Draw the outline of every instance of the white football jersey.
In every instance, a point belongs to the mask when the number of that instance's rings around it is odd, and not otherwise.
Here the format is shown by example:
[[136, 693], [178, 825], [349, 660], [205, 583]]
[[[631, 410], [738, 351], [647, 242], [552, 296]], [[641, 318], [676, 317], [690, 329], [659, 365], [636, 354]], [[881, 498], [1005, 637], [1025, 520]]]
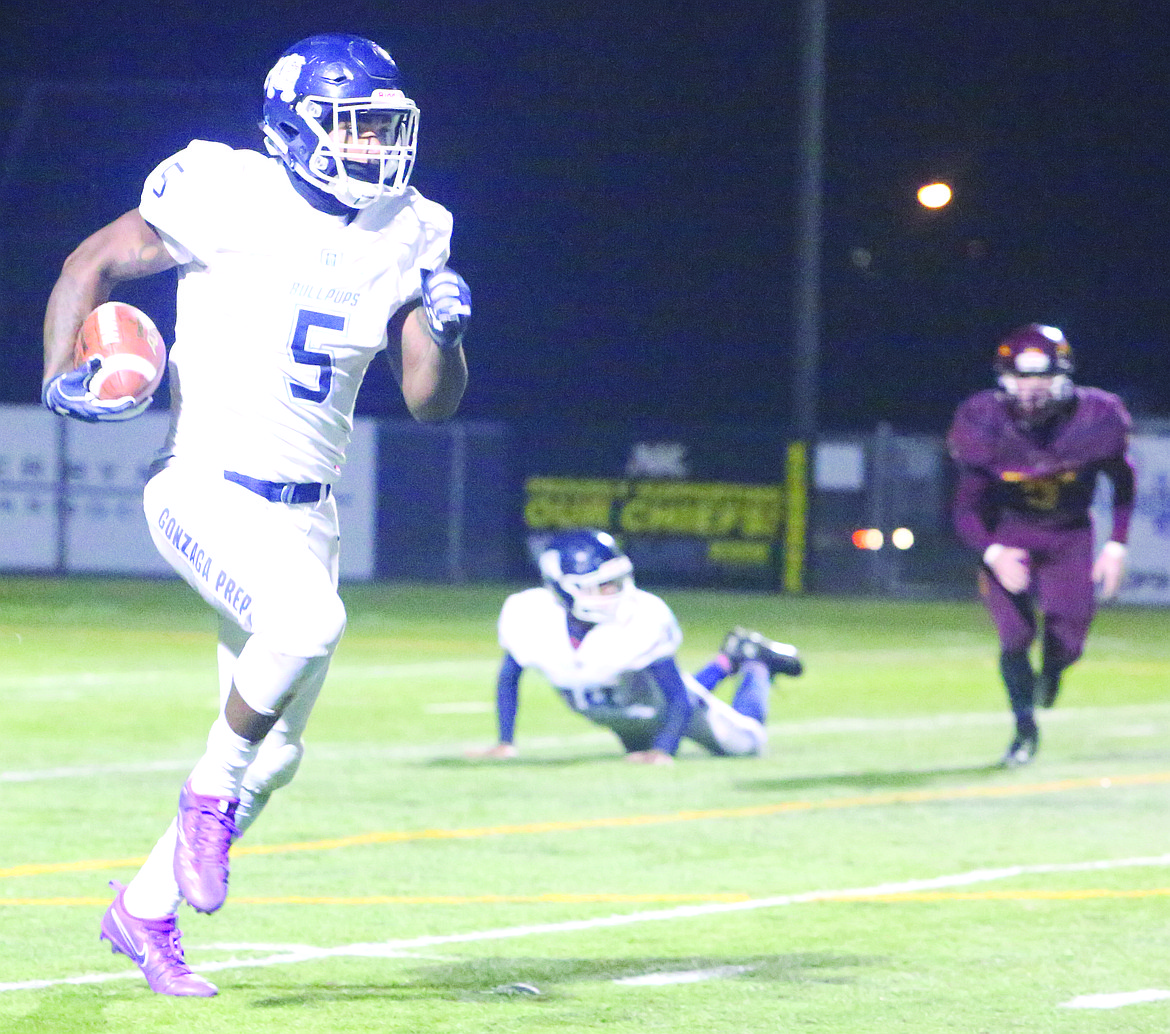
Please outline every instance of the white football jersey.
[[403, 196], [386, 198], [351, 216], [330, 216], [311, 207], [293, 188], [281, 163], [257, 152], [204, 141], [196, 141], [159, 165], [146, 180], [138, 210], [159, 233], [179, 265], [176, 330], [169, 363], [173, 418], [165, 453], [185, 460], [278, 482], [337, 482], [351, 431], [355, 399], [369, 361], [387, 345], [387, 322], [398, 309], [421, 294], [421, 270], [442, 268], [449, 256], [452, 221], [449, 211], [410, 188]]
[[659, 597], [636, 588], [618, 619], [593, 625], [577, 648], [573, 647], [568, 634], [565, 611], [551, 590], [540, 586], [511, 595], [505, 601], [498, 622], [499, 643], [523, 668], [536, 668], [580, 711], [592, 701], [591, 690], [612, 689], [628, 681], [626, 677], [661, 659], [675, 655], [682, 641], [682, 632], [670, 607]]

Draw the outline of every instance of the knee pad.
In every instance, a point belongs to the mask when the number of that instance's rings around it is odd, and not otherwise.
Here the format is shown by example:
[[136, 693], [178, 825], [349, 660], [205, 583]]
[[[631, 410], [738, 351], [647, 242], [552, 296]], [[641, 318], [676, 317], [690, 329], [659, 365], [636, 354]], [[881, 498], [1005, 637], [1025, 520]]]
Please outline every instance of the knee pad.
[[331, 655], [343, 635], [347, 621], [344, 605], [336, 592], [327, 595], [318, 593], [307, 596], [303, 594], [285, 601], [278, 607], [271, 608], [258, 623], [254, 619], [254, 632], [262, 638], [270, 650], [291, 656], [312, 657]]
[[316, 601], [313, 615], [306, 620], [305, 636], [307, 641], [316, 645], [317, 649], [311, 656], [318, 656], [332, 654], [342, 637], [347, 623], [347, 616], [343, 602], [335, 592], [328, 598]]
[[761, 724], [755, 727], [747, 727], [728, 744], [733, 748], [730, 752], [733, 756], [756, 756], [764, 754], [767, 748], [768, 738], [766, 730]]
[[291, 655], [273, 651], [267, 638], [256, 633], [249, 641], [237, 660], [231, 675], [236, 689], [247, 705], [260, 714], [281, 714], [292, 704], [306, 679], [312, 680], [315, 673], [322, 677], [331, 652], [315, 656], [302, 653]]

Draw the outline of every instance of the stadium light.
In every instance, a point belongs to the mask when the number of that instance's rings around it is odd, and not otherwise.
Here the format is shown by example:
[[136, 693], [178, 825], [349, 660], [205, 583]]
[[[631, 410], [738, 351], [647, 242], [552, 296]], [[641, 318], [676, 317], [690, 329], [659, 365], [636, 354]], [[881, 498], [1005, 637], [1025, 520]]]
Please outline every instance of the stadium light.
[[942, 182], [935, 182], [921, 186], [917, 192], [917, 198], [920, 204], [929, 209], [939, 209], [944, 207], [951, 201], [953, 194], [950, 186]]

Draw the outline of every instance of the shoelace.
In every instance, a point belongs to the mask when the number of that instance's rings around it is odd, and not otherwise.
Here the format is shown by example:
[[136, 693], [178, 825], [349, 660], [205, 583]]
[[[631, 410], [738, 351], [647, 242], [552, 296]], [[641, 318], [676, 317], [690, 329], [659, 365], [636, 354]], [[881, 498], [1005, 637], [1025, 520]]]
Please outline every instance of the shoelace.
[[185, 956], [179, 939], [181, 935], [173, 919], [164, 929], [147, 928], [147, 936], [152, 946], [158, 953], [158, 958], [172, 962], [178, 974], [190, 973], [190, 969], [185, 962]]
[[[223, 830], [227, 835], [229, 843], [240, 834], [233, 821], [229, 816], [211, 808], [199, 808], [199, 819], [195, 823], [193, 848], [196, 853], [202, 854], [217, 851], [220, 847], [218, 840], [219, 829]], [[215, 821], [215, 825], [203, 820], [206, 815]]]

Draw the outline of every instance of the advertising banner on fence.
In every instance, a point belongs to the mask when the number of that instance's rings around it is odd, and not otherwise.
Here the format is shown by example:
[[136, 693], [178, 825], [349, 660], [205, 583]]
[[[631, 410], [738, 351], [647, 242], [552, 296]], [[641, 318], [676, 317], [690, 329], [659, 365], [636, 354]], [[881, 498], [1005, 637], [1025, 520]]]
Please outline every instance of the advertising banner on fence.
[[786, 559], [791, 505], [788, 444], [779, 434], [706, 428], [648, 435], [611, 429], [563, 432], [545, 430], [525, 441], [523, 517], [531, 551], [535, 554], [556, 531], [587, 525], [607, 530], [619, 538], [642, 577], [681, 584], [777, 588], [791, 578]]
[[[0, 406], [0, 570], [39, 572], [166, 576], [173, 574], [152, 543], [142, 511], [141, 496], [148, 468], [166, 435], [168, 414], [149, 412], [128, 422], [91, 425], [59, 417], [39, 407]], [[375, 504], [375, 427], [373, 421], [356, 421], [345, 476], [336, 495], [345, 542], [341, 557], [341, 577], [355, 580], [370, 579], [374, 574]]]

